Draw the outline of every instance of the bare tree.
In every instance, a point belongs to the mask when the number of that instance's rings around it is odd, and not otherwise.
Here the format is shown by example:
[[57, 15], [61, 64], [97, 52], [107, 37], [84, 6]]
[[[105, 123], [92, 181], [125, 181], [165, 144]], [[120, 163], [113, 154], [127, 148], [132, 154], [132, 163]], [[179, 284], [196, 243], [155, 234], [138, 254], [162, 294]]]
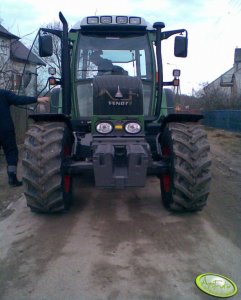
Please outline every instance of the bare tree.
[[208, 82], [203, 82], [205, 83], [200, 84], [200, 89], [196, 91], [194, 91], [194, 96], [199, 102], [204, 110], [229, 109], [240, 109], [241, 107], [241, 99], [238, 99], [238, 97], [230, 97], [218, 86], [209, 85]]

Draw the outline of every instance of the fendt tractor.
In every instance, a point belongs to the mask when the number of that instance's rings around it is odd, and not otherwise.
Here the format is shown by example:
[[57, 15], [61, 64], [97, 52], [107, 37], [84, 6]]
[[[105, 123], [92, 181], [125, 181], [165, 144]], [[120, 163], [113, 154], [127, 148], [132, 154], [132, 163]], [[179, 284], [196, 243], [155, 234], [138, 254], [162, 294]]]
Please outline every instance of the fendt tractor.
[[161, 199], [166, 208], [173, 211], [200, 211], [206, 204], [211, 182], [209, 152], [210, 148], [205, 131], [201, 124], [202, 115], [174, 113], [173, 104], [173, 91], [167, 86], [178, 86], [180, 70], [173, 70], [173, 80], [165, 82], [163, 78], [162, 53], [162, 41], [174, 35], [174, 56], [179, 57], [187, 57], [188, 35], [185, 29], [164, 31], [165, 23], [156, 21], [152, 26], [141, 17], [117, 15], [92, 16], [84, 18], [69, 30], [67, 21], [60, 11], [59, 16], [63, 30], [40, 28], [38, 35], [40, 57], [50, 57], [53, 53], [53, 37], [61, 40], [61, 75], [59, 79], [53, 68], [49, 68], [48, 83], [52, 87], [49, 112], [30, 114], [31, 124], [26, 134], [23, 167], [24, 192], [30, 209], [35, 212], [50, 213], [68, 210], [71, 203], [74, 176], [80, 174], [79, 180], [88, 173], [92, 176], [96, 187], [119, 189], [145, 186], [147, 176], [156, 176], [160, 179]]

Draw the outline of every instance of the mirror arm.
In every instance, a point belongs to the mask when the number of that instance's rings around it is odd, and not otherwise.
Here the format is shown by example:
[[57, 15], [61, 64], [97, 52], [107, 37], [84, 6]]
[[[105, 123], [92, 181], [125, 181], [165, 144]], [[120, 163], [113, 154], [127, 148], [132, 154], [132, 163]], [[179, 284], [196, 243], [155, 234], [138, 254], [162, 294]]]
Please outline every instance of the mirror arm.
[[61, 30], [52, 29], [48, 28], [40, 28], [40, 31], [43, 31], [45, 33], [49, 33], [53, 34], [57, 36], [61, 39], [62, 37], [63, 31]]
[[173, 35], [176, 34], [180, 34], [184, 32], [185, 32], [187, 38], [188, 32], [187, 34], [187, 30], [183, 29], [179, 29], [179, 30], [166, 31], [161, 33], [161, 40], [167, 39]]

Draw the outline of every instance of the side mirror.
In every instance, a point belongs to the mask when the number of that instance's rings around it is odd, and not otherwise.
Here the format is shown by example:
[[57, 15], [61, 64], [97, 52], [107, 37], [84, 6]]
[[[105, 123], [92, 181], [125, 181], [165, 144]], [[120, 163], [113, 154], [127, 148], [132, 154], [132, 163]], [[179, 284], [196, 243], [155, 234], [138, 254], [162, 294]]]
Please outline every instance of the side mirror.
[[52, 56], [53, 52], [53, 49], [52, 36], [48, 35], [39, 35], [39, 56], [41, 57], [45, 57]]
[[176, 36], [175, 38], [174, 55], [177, 57], [187, 57], [188, 41], [187, 37], [181, 36]]

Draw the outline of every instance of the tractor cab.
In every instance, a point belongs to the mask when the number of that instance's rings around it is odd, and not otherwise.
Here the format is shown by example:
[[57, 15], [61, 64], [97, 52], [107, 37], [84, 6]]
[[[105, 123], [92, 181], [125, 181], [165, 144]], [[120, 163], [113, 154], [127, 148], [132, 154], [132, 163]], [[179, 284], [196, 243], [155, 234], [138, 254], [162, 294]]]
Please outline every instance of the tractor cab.
[[[118, 32], [97, 34], [92, 32], [85, 33], [79, 32], [75, 58], [75, 73], [76, 91], [75, 89], [78, 105], [78, 112], [80, 116], [102, 115], [107, 114], [112, 115], [149, 115], [152, 96], [153, 84], [153, 70], [151, 62], [152, 58], [147, 35], [125, 34]], [[106, 102], [100, 105], [97, 94], [93, 99], [94, 87], [102, 88], [102, 93], [106, 93]], [[141, 87], [141, 91], [136, 91], [136, 81]], [[139, 100], [134, 100], [137, 96], [139, 92]], [[128, 90], [126, 84], [130, 86]], [[108, 87], [111, 83], [112, 88]]]
[[[72, 100], [70, 104], [70, 96], [64, 102], [63, 107], [68, 107], [66, 111], [71, 112], [72, 118], [90, 117], [94, 115], [142, 115], [145, 117], [153, 117], [156, 119], [167, 111], [167, 103], [162, 107], [162, 101], [163, 95], [162, 90], [164, 85], [175, 85], [174, 81], [163, 83], [163, 76], [161, 52], [161, 40], [166, 39], [175, 34], [183, 34], [176, 37], [174, 48], [176, 57], [185, 57], [187, 54], [187, 33], [185, 29], [162, 32], [162, 29], [166, 26], [161, 22], [157, 22], [152, 26], [143, 19], [145, 18], [129, 16], [116, 16], [100, 16], [86, 17], [80, 22], [76, 23], [66, 35], [66, 39], [62, 39], [62, 45], [66, 52], [62, 58], [63, 61], [71, 65], [68, 78], [64, 79], [65, 82], [69, 82], [68, 86], [70, 86], [70, 76], [73, 83], [71, 90], [69, 87], [67, 93], [70, 95]], [[50, 36], [45, 33], [51, 33], [56, 34], [56, 30], [46, 29], [42, 29], [39, 36], [40, 46], [40, 56], [49, 56], [51, 45], [49, 41]], [[95, 86], [101, 87], [102, 91], [106, 90], [106, 102], [101, 105], [95, 96]], [[130, 93], [138, 94], [140, 98], [138, 103], [126, 99], [133, 98]], [[111, 83], [111, 90], [105, 88], [102, 84], [107, 85]], [[122, 89], [127, 89], [126, 84], [128, 85], [128, 89], [123, 94]], [[71, 53], [69, 58], [68, 50], [71, 46]], [[135, 91], [137, 84], [140, 89], [139, 91]], [[57, 103], [58, 108], [63, 104]], [[56, 107], [56, 101], [54, 101], [54, 107]]]
[[[76, 73], [75, 71], [77, 94], [80, 114], [90, 115], [94, 114], [137, 115], [150, 115], [152, 94], [154, 89], [153, 80], [155, 77], [154, 54], [151, 45], [152, 43], [146, 30], [147, 24], [144, 19], [135, 17], [124, 17], [116, 16], [100, 17], [86, 17], [80, 24], [76, 24], [70, 32], [78, 32], [78, 36], [75, 59]], [[93, 81], [103, 82], [103, 79], [107, 84], [112, 80], [112, 91], [108, 90], [109, 98], [104, 105], [100, 107], [99, 103], [93, 103], [93, 94], [92, 89]], [[142, 90], [135, 92], [137, 80]], [[130, 87], [129, 91], [124, 92], [123, 87], [126, 91], [126, 87], [127, 82]], [[139, 91], [139, 100], [133, 100], [137, 94]], [[105, 79], [99, 77], [105, 75]], [[94, 102], [98, 100], [94, 97]], [[122, 83], [120, 88], [120, 81]]]

